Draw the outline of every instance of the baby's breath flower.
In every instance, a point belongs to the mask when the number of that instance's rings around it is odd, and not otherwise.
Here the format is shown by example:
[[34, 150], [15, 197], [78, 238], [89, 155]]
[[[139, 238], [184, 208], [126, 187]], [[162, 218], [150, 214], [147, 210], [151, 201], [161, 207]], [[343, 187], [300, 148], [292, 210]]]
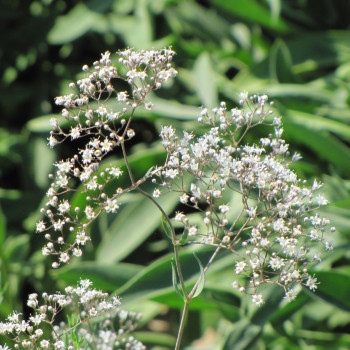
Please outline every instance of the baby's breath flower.
[[44, 222], [43, 221], [39, 221], [36, 225], [36, 231], [38, 232], [42, 232], [46, 230], [46, 226]]
[[111, 212], [114, 213], [119, 209], [119, 204], [118, 206], [117, 201], [118, 200], [114, 199], [107, 198], [106, 202], [105, 207], [106, 212], [109, 213]]
[[118, 177], [122, 175], [122, 172], [120, 168], [118, 167], [113, 167], [109, 169], [108, 172], [111, 175], [115, 177]]
[[[192, 217], [178, 211], [175, 215], [175, 220], [183, 223], [189, 235], [198, 242], [226, 249], [237, 257], [234, 272], [249, 280], [246, 287], [233, 283], [236, 288], [251, 295], [254, 303], [259, 306], [265, 301], [258, 290], [264, 282], [273, 282], [284, 287], [286, 300], [292, 300], [295, 296], [293, 291], [296, 284], [302, 284], [315, 291], [317, 281], [308, 274], [307, 266], [317, 254], [310, 246], [320, 242], [327, 249], [332, 249], [332, 243], [326, 239], [326, 231], [333, 232], [329, 220], [311, 211], [329, 202], [322, 194], [314, 194], [322, 185], [315, 180], [310, 189], [288, 165], [302, 157], [297, 153], [290, 157], [289, 145], [283, 139], [283, 127], [281, 117], [274, 115], [266, 95], [250, 95], [245, 91], [239, 95], [240, 107], [228, 110], [225, 101], [210, 111], [206, 108], [201, 109], [198, 120], [208, 126], [205, 133], [197, 137], [189, 131], [183, 131], [182, 136], [177, 136], [173, 125], [163, 126], [160, 133], [161, 142], [167, 154], [165, 164], [150, 173], [153, 182], [166, 190], [154, 189], [153, 194], [154, 199], [173, 191], [178, 192], [181, 205], [199, 211], [203, 224], [197, 228], [198, 221], [191, 224]], [[40, 210], [45, 217], [36, 224], [36, 231], [45, 233], [48, 242], [41, 252], [45, 255], [55, 255], [59, 258], [52, 266], [57, 267], [69, 261], [72, 255], [82, 256], [83, 247], [90, 238], [86, 234], [87, 228], [102, 212], [115, 213], [119, 210], [119, 197], [141, 185], [149, 176], [140, 177], [136, 182], [130, 174], [131, 186], [122, 189], [117, 183], [122, 173], [119, 167], [109, 167], [104, 171], [100, 171], [100, 163], [113, 151], [125, 155], [124, 143], [135, 136], [135, 130], [131, 128], [131, 119], [135, 109], [142, 105], [149, 110], [154, 105], [146, 100], [146, 96], [153, 90], [160, 88], [164, 82], [178, 74], [171, 64], [174, 53], [171, 49], [144, 51], [128, 50], [117, 53], [120, 67], [114, 66], [111, 53], [107, 51], [91, 67], [83, 65], [84, 76], [75, 84], [70, 84], [74, 93], [57, 97], [54, 102], [62, 108], [62, 115], [70, 124], [68, 131], [60, 127], [57, 121], [50, 121], [53, 128], [48, 139], [50, 147], [68, 140], [79, 140], [81, 147], [72, 158], [55, 163], [55, 174], [50, 175], [52, 184], [47, 194], [49, 208]], [[246, 142], [245, 135], [262, 123], [272, 131], [252, 144]], [[70, 202], [65, 195], [72, 191], [83, 193], [86, 203], [72, 211]], [[225, 203], [233, 194], [240, 195], [243, 209], [237, 214], [236, 207]], [[102, 301], [84, 312], [83, 317], [94, 317], [106, 304]], [[82, 293], [85, 289], [81, 286], [74, 291], [82, 296], [84, 305], [97, 296], [96, 292]], [[110, 110], [104, 98], [118, 100], [118, 111]], [[65, 232], [77, 234], [74, 242], [70, 244]], [[117, 85], [120, 80], [129, 85], [127, 89]], [[120, 318], [129, 317], [129, 313], [120, 312]], [[49, 344], [58, 348], [60, 344], [56, 341]], [[243, 252], [236, 250], [236, 245], [242, 248]], [[60, 299], [61, 306], [68, 301]], [[126, 161], [129, 175], [131, 170]]]
[[123, 92], [119, 92], [117, 95], [117, 97], [118, 101], [122, 102], [127, 101], [128, 95], [126, 91], [121, 91]]
[[161, 191], [159, 189], [155, 189], [153, 192], [153, 197], [155, 198], [159, 198], [161, 194]]
[[252, 297], [252, 302], [258, 306], [261, 306], [264, 302], [264, 300], [261, 294], [256, 295], [255, 293]]
[[[256, 291], [266, 281], [272, 281], [270, 276], [281, 276], [275, 280], [277, 284], [284, 286], [287, 300], [292, 300], [294, 295], [291, 291], [296, 283], [309, 284], [314, 288], [306, 269], [307, 263], [315, 261], [307, 245], [321, 241], [328, 250], [333, 246], [324, 239], [326, 228], [331, 231], [328, 220], [317, 215], [307, 216], [316, 206], [311, 206], [311, 202], [319, 206], [326, 205], [327, 201], [323, 195], [319, 195], [314, 199], [314, 192], [322, 186], [315, 180], [311, 188], [304, 186], [295, 173], [289, 169], [289, 145], [282, 139], [283, 131], [281, 117], [274, 117], [271, 126], [275, 132], [260, 140], [260, 146], [253, 144], [244, 144], [244, 140], [235, 132], [244, 126], [247, 133], [251, 127], [266, 121], [267, 115], [273, 114], [266, 104], [269, 98], [265, 95], [249, 97], [246, 91], [240, 95], [242, 109], [234, 108], [227, 114], [226, 105], [223, 101], [219, 107], [212, 110], [212, 116], [206, 108], [200, 112], [200, 121], [209, 125], [209, 132], [196, 138], [185, 132], [182, 139], [178, 139], [174, 128], [170, 126], [163, 127], [160, 134], [163, 145], [167, 153], [167, 160], [162, 172], [157, 174], [168, 191], [179, 190], [179, 184], [184, 182], [190, 172], [193, 179], [189, 189], [184, 188], [180, 189], [180, 202], [199, 210], [203, 215], [203, 221], [206, 226], [202, 231], [200, 237], [205, 244], [222, 244], [238, 256], [235, 269], [236, 274], [244, 275], [250, 282], [247, 288], [237, 287], [242, 291], [252, 294], [254, 303], [261, 306], [264, 297]], [[230, 206], [221, 203], [221, 198], [226, 198], [232, 190], [239, 192], [245, 209], [234, 220], [228, 216]], [[245, 259], [231, 248], [241, 240], [245, 251]], [[285, 278], [291, 265], [295, 267], [293, 274], [298, 277]], [[240, 230], [237, 222], [242, 222], [244, 216], [246, 221]], [[291, 160], [296, 161], [302, 157], [296, 153]], [[309, 218], [303, 222], [304, 216]], [[205, 206], [211, 209], [205, 211]], [[191, 226], [189, 219], [187, 225]]]

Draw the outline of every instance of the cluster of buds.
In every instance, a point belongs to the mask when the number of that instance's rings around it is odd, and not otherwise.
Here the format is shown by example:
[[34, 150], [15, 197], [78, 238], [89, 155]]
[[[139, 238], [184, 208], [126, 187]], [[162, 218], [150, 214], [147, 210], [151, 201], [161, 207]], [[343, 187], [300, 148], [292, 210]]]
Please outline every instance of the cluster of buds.
[[[77, 287], [67, 286], [64, 294], [58, 293], [50, 295], [42, 293], [43, 304], [39, 303], [37, 294], [30, 294], [26, 305], [34, 310], [34, 314], [27, 320], [21, 320], [21, 314], [14, 312], [7, 318], [7, 322], [0, 322], [0, 333], [12, 339], [15, 344], [15, 349], [66, 349], [71, 350], [76, 349], [76, 343], [80, 343], [80, 348], [92, 347], [96, 349], [122, 349], [145, 350], [144, 345], [128, 334], [135, 329], [141, 316], [142, 315], [120, 309], [120, 300], [115, 297], [108, 301], [108, 294], [91, 288], [92, 283], [88, 280], [81, 280]], [[69, 308], [72, 316], [67, 323], [61, 322], [57, 323], [57, 319], [62, 310]], [[117, 321], [120, 329], [115, 330], [114, 326]], [[97, 327], [100, 332], [92, 332]], [[50, 328], [51, 334], [46, 330]], [[73, 332], [76, 337], [72, 337]]]
[[[182, 138], [177, 136], [175, 131], [171, 126], [163, 127], [161, 133], [162, 143], [167, 153], [166, 165], [157, 171], [153, 182], [159, 185], [153, 194], [156, 198], [169, 191], [178, 191], [180, 204], [202, 213], [202, 225], [196, 225], [182, 212], [176, 212], [175, 220], [183, 224], [188, 239], [193, 239], [192, 243], [206, 244], [229, 250], [235, 255], [236, 261], [234, 274], [246, 277], [239, 283], [240, 277], [234, 277], [233, 286], [243, 292], [250, 294], [254, 303], [260, 306], [264, 301], [263, 296], [258, 291], [260, 286], [265, 283], [276, 283], [284, 288], [286, 300], [295, 299], [295, 285], [302, 284], [314, 291], [317, 287], [317, 280], [308, 273], [307, 264], [319, 260], [317, 243], [321, 242], [327, 250], [332, 250], [332, 243], [326, 239], [326, 232], [334, 232], [334, 227], [330, 227], [330, 221], [316, 213], [309, 215], [319, 207], [328, 204], [323, 195], [313, 195], [321, 186], [316, 180], [311, 187], [299, 179], [294, 171], [290, 169], [290, 164], [302, 158], [299, 154], [290, 155], [289, 146], [282, 137], [283, 131], [281, 119], [275, 116], [266, 95], [249, 97], [247, 93], [241, 93], [240, 107], [228, 111], [224, 101], [210, 113], [205, 108], [201, 112], [198, 121], [208, 126], [208, 133], [196, 138], [192, 133], [184, 131]], [[249, 130], [259, 126], [266, 128], [270, 127], [272, 132], [255, 144], [245, 143]]]
[[[146, 96], [153, 90], [159, 89], [162, 84], [178, 73], [172, 68], [171, 63], [174, 53], [170, 48], [159, 51], [135, 51], [130, 49], [117, 53], [116, 63], [113, 63], [109, 52], [102, 54], [102, 58], [94, 63], [91, 68], [86, 65], [82, 68], [87, 76], [76, 83], [71, 83], [70, 87], [74, 92], [68, 95], [56, 97], [56, 104], [63, 107], [62, 116], [69, 121], [71, 126], [68, 131], [61, 128], [57, 119], [50, 120], [53, 129], [48, 140], [51, 147], [68, 140], [84, 139], [84, 146], [72, 157], [55, 163], [56, 173], [49, 175], [53, 182], [47, 193], [48, 201], [41, 211], [45, 218], [37, 223], [36, 231], [44, 234], [47, 241], [41, 252], [45, 255], [54, 255], [58, 258], [53, 264], [54, 269], [68, 262], [72, 256], [82, 256], [82, 248], [90, 238], [86, 228], [104, 211], [114, 213], [119, 209], [118, 198], [135, 187], [135, 182], [130, 187], [123, 189], [115, 185], [122, 174], [120, 167], [111, 167], [99, 172], [100, 163], [108, 154], [124, 147], [124, 143], [135, 136], [135, 132], [130, 126], [135, 109], [142, 105], [147, 109], [152, 109], [152, 102], [146, 102]], [[87, 201], [84, 208], [71, 206], [70, 200], [65, 198], [65, 194], [72, 191], [84, 193]], [[121, 89], [124, 85], [128, 86], [128, 90]]]

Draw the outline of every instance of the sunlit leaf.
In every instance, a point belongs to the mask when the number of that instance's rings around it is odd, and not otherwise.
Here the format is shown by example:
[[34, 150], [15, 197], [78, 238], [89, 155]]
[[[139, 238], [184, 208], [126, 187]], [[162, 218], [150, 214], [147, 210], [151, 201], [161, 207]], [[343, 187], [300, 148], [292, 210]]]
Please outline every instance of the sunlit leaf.
[[194, 65], [193, 78], [195, 82], [197, 92], [200, 99], [203, 105], [211, 109], [218, 105], [217, 98], [216, 83], [210, 57], [208, 53], [205, 52], [199, 56]]

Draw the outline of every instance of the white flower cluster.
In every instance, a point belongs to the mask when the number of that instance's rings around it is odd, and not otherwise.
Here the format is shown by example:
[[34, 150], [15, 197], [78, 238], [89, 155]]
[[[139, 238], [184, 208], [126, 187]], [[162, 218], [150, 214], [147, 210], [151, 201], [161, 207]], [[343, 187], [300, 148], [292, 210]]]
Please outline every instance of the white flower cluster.
[[[7, 322], [0, 322], [0, 334], [8, 337], [14, 341], [16, 349], [57, 349], [72, 350], [78, 347], [73, 343], [78, 341], [80, 348], [107, 349], [122, 349], [144, 350], [145, 346], [127, 333], [136, 328], [141, 315], [120, 309], [120, 300], [115, 297], [108, 301], [108, 294], [91, 288], [92, 283], [88, 280], [81, 280], [76, 287], [67, 287], [64, 294], [59, 293], [51, 295], [42, 294], [43, 304], [39, 305], [38, 294], [30, 294], [26, 305], [34, 310], [34, 314], [30, 316], [28, 320], [21, 320], [21, 314], [14, 312], [7, 318]], [[58, 315], [66, 307], [71, 308], [72, 316], [67, 325], [63, 322], [55, 323]], [[115, 320], [119, 321], [119, 329], [114, 331]], [[77, 334], [78, 339], [72, 340], [72, 330]], [[96, 326], [100, 332], [91, 333]], [[51, 335], [47, 331], [47, 325], [51, 330]]]
[[[37, 223], [36, 232], [44, 233], [47, 243], [42, 250], [43, 255], [56, 255], [58, 260], [53, 263], [54, 268], [68, 262], [72, 256], [82, 256], [82, 248], [90, 238], [87, 232], [88, 225], [99, 216], [103, 210], [109, 213], [115, 213], [119, 210], [118, 198], [139, 184], [132, 183], [130, 188], [123, 189], [116, 186], [116, 181], [123, 173], [119, 167], [112, 167], [98, 173], [100, 162], [110, 152], [123, 147], [124, 143], [135, 136], [135, 132], [130, 127], [135, 109], [143, 104], [147, 110], [152, 108], [152, 103], [146, 101], [146, 97], [152, 90], [159, 89], [164, 82], [177, 75], [176, 70], [170, 65], [175, 51], [169, 49], [146, 51], [136, 51], [130, 49], [117, 53], [116, 65], [113, 61], [109, 52], [102, 54], [102, 58], [94, 63], [92, 69], [86, 65], [82, 69], [88, 75], [76, 83], [69, 84], [75, 93], [57, 97], [55, 101], [57, 105], [63, 106], [62, 116], [72, 124], [69, 130], [62, 129], [55, 118], [50, 121], [53, 129], [48, 140], [51, 147], [68, 140], [84, 139], [85, 144], [72, 158], [59, 161], [54, 165], [57, 169], [55, 174], [51, 174], [52, 183], [47, 195], [48, 201], [41, 211], [45, 218]], [[85, 208], [72, 207], [69, 201], [63, 198], [66, 192], [77, 191], [86, 194]], [[74, 235], [74, 244], [68, 243], [68, 235]], [[128, 91], [121, 90], [125, 83], [130, 87]], [[115, 186], [115, 192], [105, 189], [109, 183], [109, 188]], [[107, 106], [114, 102], [113, 111]]]
[[[326, 204], [327, 200], [320, 194], [315, 199], [314, 192], [322, 186], [316, 181], [309, 189], [288, 166], [302, 157], [298, 153], [290, 157], [288, 145], [282, 137], [283, 131], [281, 119], [274, 116], [266, 95], [248, 97], [248, 93], [241, 93], [241, 107], [228, 111], [224, 102], [210, 113], [205, 108], [200, 113], [199, 122], [207, 124], [209, 128], [207, 133], [199, 137], [185, 131], [182, 138], [178, 137], [171, 126], [163, 127], [161, 133], [162, 143], [167, 152], [166, 165], [155, 172], [159, 179], [154, 178], [153, 182], [158, 183], [159, 187], [153, 194], [159, 196], [162, 192], [176, 191], [180, 193], [180, 203], [202, 213], [205, 230], [196, 226], [182, 213], [178, 212], [175, 217], [176, 221], [182, 222], [188, 232], [188, 236], [194, 236], [197, 243], [213, 245], [231, 251], [236, 257], [235, 274], [245, 276], [248, 281], [247, 285], [240, 283], [235, 279], [233, 286], [246, 293], [251, 294], [254, 304], [261, 305], [264, 301], [262, 295], [258, 293], [259, 286], [265, 283], [276, 283], [284, 288], [286, 299], [291, 300], [295, 297], [294, 288], [295, 284], [302, 284], [315, 291], [317, 282], [308, 272], [307, 264], [319, 259], [318, 254], [313, 251], [316, 242], [322, 242], [326, 249], [332, 249], [332, 243], [326, 240], [326, 232], [334, 232], [328, 219], [309, 213]], [[270, 127], [274, 130], [256, 144], [244, 144], [248, 131], [259, 126]], [[227, 203], [233, 191], [240, 194], [241, 203]], [[239, 206], [242, 208], [237, 218], [230, 215], [231, 208]], [[189, 186], [185, 186], [189, 173], [193, 176]]]
[[[188, 243], [212, 245], [232, 252], [237, 260], [234, 271], [237, 276], [233, 285], [241, 291], [252, 295], [254, 304], [260, 305], [265, 301], [258, 290], [263, 283], [274, 283], [284, 287], [286, 300], [292, 300], [295, 296], [294, 285], [301, 284], [314, 291], [317, 287], [317, 281], [308, 271], [308, 264], [319, 259], [318, 242], [331, 251], [333, 243], [327, 239], [326, 233], [335, 231], [328, 219], [320, 216], [315, 210], [327, 204], [325, 197], [314, 193], [322, 186], [316, 180], [311, 187], [300, 180], [289, 165], [302, 157], [298, 153], [290, 154], [288, 145], [282, 137], [283, 133], [281, 118], [274, 116], [267, 95], [249, 97], [247, 91], [240, 94], [240, 107], [228, 110], [225, 101], [211, 112], [203, 108], [197, 121], [207, 126], [207, 133], [198, 136], [184, 130], [182, 137], [178, 137], [173, 126], [163, 126], [160, 137], [167, 154], [165, 164], [148, 173], [138, 181], [134, 179], [128, 164], [124, 143], [135, 136], [135, 131], [130, 127], [135, 110], [139, 105], [151, 110], [152, 104], [146, 101], [146, 96], [153, 90], [160, 88], [164, 82], [178, 74], [171, 64], [174, 53], [170, 48], [159, 51], [135, 51], [131, 49], [118, 53], [117, 64], [113, 63], [108, 51], [92, 67], [84, 66], [85, 78], [69, 85], [75, 93], [56, 98], [56, 104], [62, 106], [62, 116], [71, 122], [70, 130], [63, 130], [55, 118], [50, 121], [54, 129], [48, 139], [51, 147], [66, 140], [85, 142], [73, 157], [57, 162], [55, 174], [51, 174], [52, 184], [47, 193], [48, 201], [41, 211], [45, 218], [37, 223], [36, 232], [44, 233], [47, 242], [42, 251], [43, 255], [57, 255], [53, 268], [68, 262], [72, 255], [82, 256], [82, 248], [90, 239], [87, 228], [102, 212], [115, 213], [119, 208], [119, 199], [122, 194], [135, 189], [150, 177], [158, 186], [153, 193], [153, 197], [157, 198], [169, 191], [178, 191], [180, 204], [202, 213], [202, 225], [192, 221], [181, 211], [176, 212], [174, 220], [184, 225]], [[124, 174], [120, 167], [112, 167], [99, 171], [101, 159], [118, 148], [122, 152], [131, 183], [129, 188], [118, 187], [116, 180]], [[72, 191], [82, 193], [86, 199], [85, 204], [75, 207], [65, 198], [65, 194]], [[270, 127], [270, 132], [255, 143], [247, 142], [250, 129], [260, 127], [263, 133]], [[240, 194], [240, 203], [230, 203], [233, 192]], [[232, 213], [238, 206], [242, 208], [236, 218]], [[247, 284], [242, 280], [240, 276], [246, 278]], [[191, 174], [191, 183], [186, 185]], [[122, 80], [124, 88], [119, 87]], [[125, 82], [129, 88], [125, 91]]]

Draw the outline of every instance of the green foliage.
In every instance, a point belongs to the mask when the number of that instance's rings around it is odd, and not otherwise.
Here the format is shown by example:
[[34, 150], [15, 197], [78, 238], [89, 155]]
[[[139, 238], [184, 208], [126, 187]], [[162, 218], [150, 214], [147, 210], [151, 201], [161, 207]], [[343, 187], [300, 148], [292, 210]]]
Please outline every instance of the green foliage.
[[[271, 298], [259, 311], [248, 304], [247, 300], [232, 289], [233, 261], [225, 255], [219, 256], [206, 273], [204, 288], [191, 304], [190, 316], [185, 335], [187, 350], [195, 348], [189, 345], [200, 337], [205, 345], [206, 330], [213, 329], [214, 344], [206, 344], [208, 349], [285, 349], [348, 349], [350, 345], [349, 265], [350, 151], [350, 60], [348, 15], [350, 8], [349, 1], [210, 0], [206, 1], [154, 0], [118, 0], [77, 2], [40, 0], [26, 2], [6, 0], [0, 15], [2, 31], [0, 95], [2, 99], [2, 116], [0, 120], [0, 224], [0, 314], [2, 319], [13, 309], [20, 309], [29, 292], [64, 287], [82, 277], [92, 279], [94, 287], [116, 292], [130, 309], [135, 309], [142, 304], [148, 323], [139, 334], [152, 349], [172, 349], [181, 301], [173, 288], [168, 238], [159, 233], [163, 217], [151, 202], [136, 195], [127, 196], [119, 215], [101, 215], [91, 234], [93, 243], [86, 260], [75, 259], [69, 266], [54, 272], [48, 272], [48, 262], [38, 255], [42, 239], [34, 233], [34, 217], [40, 217], [39, 208], [45, 205], [46, 178], [57, 156], [71, 155], [71, 150], [62, 147], [57, 154], [45, 147], [50, 118], [58, 112], [53, 102], [53, 97], [66, 93], [66, 87], [84, 63], [91, 64], [105, 50], [115, 51], [128, 47], [142, 49], [159, 48], [171, 45], [178, 54], [175, 60], [180, 76], [152, 98], [155, 108], [151, 111], [137, 112], [134, 127], [139, 138], [129, 149], [131, 167], [140, 176], [163, 159], [164, 155], [157, 147], [160, 126], [171, 123], [178, 129], [187, 129], [199, 134], [203, 129], [194, 123], [201, 105], [213, 108], [223, 99], [228, 101], [231, 108], [237, 104], [238, 92], [265, 93], [276, 102], [275, 109], [283, 118], [286, 138], [292, 150], [300, 150], [304, 158], [294, 166], [298, 174], [311, 183], [316, 176], [325, 183], [324, 191], [332, 204], [323, 210], [337, 229], [334, 238], [335, 251], [331, 257], [324, 255], [320, 264], [314, 266], [314, 272], [321, 283], [315, 295], [301, 289], [295, 302], [286, 304], [279, 292], [273, 291]], [[196, 249], [199, 267], [183, 235], [181, 262], [186, 273], [186, 288], [191, 288], [211, 253], [206, 249]], [[177, 198], [174, 194], [161, 204], [169, 215], [176, 209]], [[157, 321], [165, 325], [163, 332], [154, 327]], [[116, 154], [114, 159], [106, 161], [118, 164], [121, 155]], [[77, 196], [73, 200], [79, 205], [81, 198]]]

